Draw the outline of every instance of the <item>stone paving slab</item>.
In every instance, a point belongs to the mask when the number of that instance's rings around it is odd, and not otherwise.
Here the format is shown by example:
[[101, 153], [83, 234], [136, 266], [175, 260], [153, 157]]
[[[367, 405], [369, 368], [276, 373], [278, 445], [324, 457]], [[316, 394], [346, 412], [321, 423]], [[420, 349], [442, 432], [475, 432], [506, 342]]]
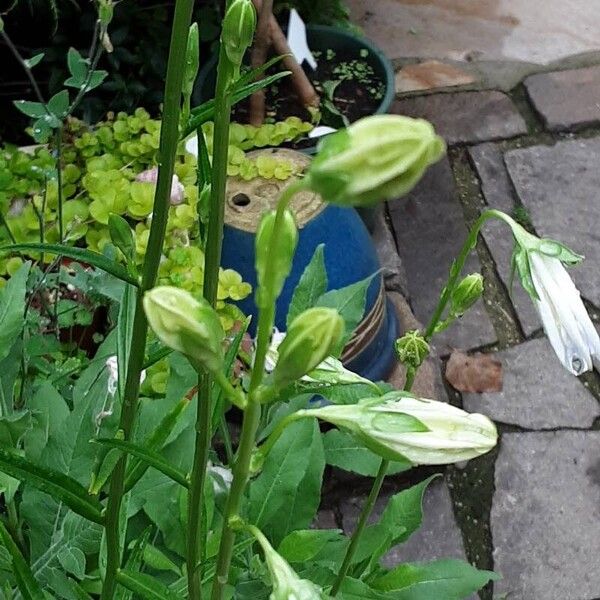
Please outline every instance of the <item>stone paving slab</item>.
[[526, 123], [508, 96], [498, 91], [467, 91], [426, 95], [402, 99], [395, 102], [391, 112], [414, 117], [422, 117], [432, 122], [438, 132], [449, 144], [481, 142], [508, 138], [527, 133]]
[[480, 412], [501, 423], [515, 425], [530, 429], [551, 429], [563, 427], [589, 428], [600, 415], [600, 404], [583, 384], [564, 369], [560, 364], [547, 340], [543, 338], [530, 341], [495, 354], [494, 358], [500, 360], [503, 366], [503, 390], [497, 393], [463, 393], [464, 408], [470, 412]]
[[528, 94], [537, 111], [542, 117], [547, 128], [553, 131], [558, 131], [600, 124], [600, 66], [556, 72], [535, 74], [525, 79], [525, 85]]
[[367, 36], [375, 40], [389, 57], [447, 58], [459, 60], [518, 61], [546, 64], [567, 56], [598, 49], [600, 34], [600, 4], [595, 0], [548, 0], [542, 3], [530, 0], [378, 0], [346, 0], [354, 22], [363, 28]]
[[[411, 304], [417, 318], [423, 323], [428, 322], [438, 301], [441, 291], [447, 280], [450, 265], [458, 254], [467, 236], [462, 208], [456, 194], [454, 181], [448, 158], [444, 159], [428, 170], [423, 179], [409, 195], [389, 204], [400, 255], [406, 268]], [[435, 343], [441, 355], [453, 347], [465, 349], [475, 348], [496, 341], [496, 334], [481, 299], [469, 311], [463, 318], [435, 337]], [[465, 268], [465, 274], [481, 270], [476, 253], [471, 253]]]
[[[446, 558], [466, 559], [461, 533], [454, 517], [451, 497], [446, 483], [439, 479], [430, 484], [423, 499], [423, 525], [404, 543], [389, 551], [383, 559], [385, 566], [392, 567], [403, 562], [420, 562]], [[343, 528], [346, 533], [352, 533], [366, 497], [361, 496], [348, 499], [340, 506], [343, 517]], [[390, 498], [396, 492], [387, 492], [380, 495], [373, 512], [372, 521], [375, 522], [381, 515]]]
[[[515, 278], [511, 289], [510, 273], [511, 269], [511, 259], [514, 246], [513, 237], [508, 226], [496, 220], [488, 222], [484, 227], [482, 234], [495, 262], [497, 271], [505, 287], [511, 294], [511, 299], [524, 333], [527, 337], [542, 327], [538, 313], [529, 296]], [[501, 149], [496, 144], [486, 143], [469, 148], [469, 154], [481, 182], [482, 190], [486, 202], [490, 208], [498, 209], [512, 216], [514, 208], [511, 183], [504, 163]]]
[[495, 486], [496, 490], [491, 513], [495, 568], [504, 578], [493, 586], [496, 594], [509, 593], [510, 600], [591, 600], [597, 598], [600, 591], [600, 571], [598, 564], [600, 553], [600, 431], [562, 431], [541, 433], [508, 433], [503, 435], [499, 457], [496, 463]]
[[434, 60], [431, 60], [413, 64], [406, 65], [395, 74], [395, 88], [397, 93], [404, 93], [414, 91], [420, 91], [432, 89], [469, 85], [476, 81], [475, 77], [470, 73], [454, 65]]
[[374, 210], [372, 228], [372, 237], [382, 270], [385, 284], [387, 290], [398, 291], [407, 296], [407, 285], [406, 272], [400, 256], [398, 254], [394, 238], [386, 219], [385, 205], [381, 204]]
[[586, 257], [585, 261], [570, 270], [571, 275], [585, 298], [600, 307], [600, 242], [599, 230], [600, 216], [600, 138], [559, 141], [553, 146], [537, 146], [509, 151], [505, 155], [505, 162], [519, 198], [528, 211], [536, 231], [540, 235], [558, 239]]

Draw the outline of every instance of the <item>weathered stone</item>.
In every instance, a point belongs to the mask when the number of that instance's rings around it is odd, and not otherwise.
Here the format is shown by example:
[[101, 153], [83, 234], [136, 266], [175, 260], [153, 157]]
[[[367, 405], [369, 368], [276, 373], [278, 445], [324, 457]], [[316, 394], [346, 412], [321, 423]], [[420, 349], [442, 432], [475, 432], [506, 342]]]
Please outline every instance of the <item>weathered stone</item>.
[[600, 245], [598, 241], [598, 224], [600, 220], [600, 170], [599, 166], [600, 138], [561, 141], [552, 146], [535, 146], [506, 152], [505, 159], [509, 174], [521, 201], [528, 210], [532, 222], [539, 235], [558, 239], [586, 257], [585, 261], [569, 271], [584, 297], [600, 307], [600, 278], [597, 273], [600, 262]]
[[548, 341], [544, 338], [529, 341], [494, 355], [503, 364], [503, 390], [498, 393], [463, 393], [463, 402], [466, 409], [471, 412], [480, 412], [499, 422], [532, 429], [548, 429], [562, 427], [575, 427], [584, 428], [591, 427], [594, 421], [600, 414], [600, 404], [577, 378], [573, 376], [561, 366]]
[[373, 240], [383, 272], [386, 289], [407, 293], [407, 286], [406, 273], [404, 267], [397, 250], [394, 238], [386, 219], [385, 210], [385, 205], [380, 205], [373, 215], [373, 227], [371, 233]]
[[591, 0], [549, 1], [541, 5], [531, 0], [480, 0], [476, 1], [432, 0], [426, 2], [421, 0], [347, 0], [353, 20], [364, 29], [366, 35], [375, 40], [390, 58], [415, 57], [439, 57], [460, 60], [509, 61], [522, 61], [545, 64], [575, 54], [597, 50], [600, 37], [600, 4]]
[[[390, 550], [384, 558], [384, 564], [389, 567], [405, 562], [428, 561], [443, 558], [456, 558], [465, 560], [465, 553], [461, 533], [454, 517], [451, 498], [446, 483], [438, 479], [430, 484], [424, 496], [423, 505], [423, 525], [406, 542]], [[353, 531], [365, 500], [365, 496], [351, 498], [341, 505], [344, 531], [349, 534]], [[390, 498], [397, 492], [385, 492], [380, 495], [373, 512], [371, 520], [375, 522], [381, 515]]]
[[503, 435], [499, 457], [496, 463], [495, 488], [491, 517], [494, 548], [495, 569], [504, 578], [494, 584], [494, 589], [497, 594], [507, 593], [516, 600], [591, 600], [598, 597], [600, 590], [600, 570], [597, 565], [600, 551], [600, 431], [564, 431], [539, 433], [508, 433]]
[[456, 66], [435, 60], [430, 60], [415, 64], [406, 65], [396, 73], [395, 80], [395, 88], [397, 93], [426, 90], [440, 88], [469, 85], [477, 80], [471, 74]]
[[[411, 391], [419, 397], [435, 399], [446, 403], [448, 399], [442, 378], [440, 361], [433, 350], [432, 354], [425, 361], [418, 370]], [[406, 300], [401, 294], [389, 291], [388, 295], [394, 305], [399, 321], [401, 333], [414, 329], [420, 329], [424, 326], [416, 319]], [[406, 369], [398, 360], [387, 379], [387, 381], [397, 389], [403, 389], [406, 379]]]
[[[467, 236], [462, 208], [456, 194], [454, 182], [449, 161], [445, 158], [430, 169], [415, 189], [406, 197], [389, 204], [400, 255], [406, 268], [411, 304], [418, 319], [423, 323], [428, 322], [437, 304], [442, 288], [446, 284], [451, 264], [458, 254]], [[435, 343], [441, 354], [453, 347], [470, 349], [494, 342], [497, 338], [482, 301], [478, 301], [463, 318], [435, 337]], [[465, 274], [481, 270], [476, 254], [471, 252], [464, 270]]]
[[478, 142], [510, 138], [528, 131], [524, 120], [508, 96], [498, 91], [482, 91], [480, 92], [462, 92], [426, 95], [403, 99], [395, 102], [392, 108], [392, 112], [414, 117], [421, 117], [431, 121], [440, 135], [450, 144]]
[[599, 124], [600, 120], [599, 98], [600, 92], [600, 66], [591, 67], [557, 72], [534, 74], [525, 80], [525, 85], [528, 94], [536, 109], [543, 119], [548, 128], [555, 131]]
[[[482, 234], [495, 262], [497, 271], [505, 287], [511, 295], [511, 299], [524, 333], [527, 337], [542, 326], [536, 309], [529, 296], [522, 287], [516, 278], [511, 284], [511, 261], [514, 244], [513, 237], [507, 225], [496, 220], [491, 220], [483, 227]], [[511, 184], [504, 164], [501, 150], [496, 144], [486, 143], [469, 148], [470, 155], [481, 182], [482, 190], [486, 203], [492, 208], [498, 209], [510, 215], [514, 209]]]

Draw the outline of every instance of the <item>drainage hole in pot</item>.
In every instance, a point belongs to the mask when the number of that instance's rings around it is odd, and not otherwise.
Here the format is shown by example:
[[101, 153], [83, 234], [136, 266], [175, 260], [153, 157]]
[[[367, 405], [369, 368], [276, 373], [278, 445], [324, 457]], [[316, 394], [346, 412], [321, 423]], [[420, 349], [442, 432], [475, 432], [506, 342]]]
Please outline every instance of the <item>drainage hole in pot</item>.
[[234, 195], [231, 199], [231, 201], [235, 206], [240, 207], [244, 207], [249, 205], [251, 201], [250, 197], [247, 194], [243, 193], [239, 193]]

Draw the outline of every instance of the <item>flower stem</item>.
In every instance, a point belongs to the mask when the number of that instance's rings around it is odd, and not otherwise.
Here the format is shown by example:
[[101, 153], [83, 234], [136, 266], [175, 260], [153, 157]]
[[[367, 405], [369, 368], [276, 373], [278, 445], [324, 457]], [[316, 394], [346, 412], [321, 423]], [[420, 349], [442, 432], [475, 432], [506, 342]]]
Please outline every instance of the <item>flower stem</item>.
[[[123, 431], [125, 440], [131, 439], [137, 414], [140, 382], [140, 377], [143, 367], [148, 326], [142, 302], [144, 292], [153, 287], [156, 279], [163, 247], [168, 216], [170, 191], [179, 135], [178, 131], [183, 71], [181, 67], [185, 59], [187, 36], [192, 14], [193, 0], [176, 0], [165, 86], [164, 108], [159, 151], [157, 185], [154, 200], [152, 221], [140, 288], [138, 292], [133, 322], [131, 350], [129, 357], [119, 428]], [[107, 558], [106, 572], [100, 600], [110, 600], [114, 599], [117, 582], [116, 578], [121, 559], [120, 511], [123, 497], [127, 458], [123, 456], [118, 462], [111, 476], [108, 502], [106, 510], [106, 536]]]
[[[215, 101], [216, 106], [214, 128], [210, 207], [206, 241], [203, 292], [205, 298], [214, 308], [217, 300], [218, 281], [221, 258], [227, 173], [231, 103], [230, 90], [232, 82], [232, 67], [223, 48], [219, 56], [219, 60]], [[203, 496], [211, 435], [212, 393], [214, 382], [214, 375], [202, 374], [199, 379], [198, 405], [196, 425], [196, 433], [190, 492], [188, 496], [188, 533], [186, 559], [188, 578], [188, 596], [190, 600], [199, 600], [201, 596], [201, 574], [198, 568], [199, 549], [202, 519]], [[204, 135], [199, 129], [198, 135]], [[221, 381], [221, 385], [229, 383]]]
[[[475, 247], [480, 229], [486, 221], [492, 218], [497, 218], [511, 224], [512, 219], [500, 211], [491, 209], [482, 213], [472, 227], [457, 259], [453, 262], [447, 283], [443, 290], [435, 310], [425, 330], [424, 337], [428, 342], [435, 332], [436, 327], [442, 317], [453, 291], [457, 284], [465, 263], [470, 251]], [[334, 598], [338, 593], [351, 565], [352, 560], [363, 532], [366, 526], [377, 499], [390, 463], [388, 459], [382, 459], [379, 468], [368, 497], [362, 508], [356, 527], [347, 550], [341, 567], [330, 594]], [[410, 368], [407, 371], [404, 391], [410, 391], [418, 369]]]
[[363, 507], [355, 530], [353, 534], [338, 575], [330, 593], [331, 597], [335, 597], [339, 591], [344, 579], [347, 574], [361, 537], [376, 502], [389, 466], [389, 461], [383, 458], [367, 499]]
[[[264, 375], [265, 363], [275, 317], [275, 298], [270, 304], [259, 307], [256, 349], [249, 389], [248, 403], [244, 412], [241, 437], [236, 460], [233, 470], [233, 480], [225, 508], [222, 532], [215, 577], [212, 590], [212, 600], [222, 600], [225, 586], [228, 579], [236, 533], [230, 526], [230, 520], [238, 514], [249, 477], [251, 460], [261, 416], [260, 396], [256, 393], [262, 382]], [[292, 197], [307, 185], [303, 180], [297, 180], [284, 189], [278, 203], [276, 218], [273, 227], [271, 246], [277, 248], [284, 212]], [[270, 283], [273, 276], [272, 268], [265, 275], [265, 289], [272, 289]]]
[[478, 236], [482, 226], [488, 220], [492, 218], [498, 218], [510, 224], [513, 220], [507, 215], [497, 210], [491, 209], [483, 212], [475, 222], [471, 228], [458, 256], [453, 263], [451, 267], [449, 277], [446, 285], [443, 290], [435, 310], [424, 333], [425, 340], [429, 341], [435, 332], [436, 327], [442, 318], [443, 314], [457, 284], [467, 258], [471, 250], [475, 248]]

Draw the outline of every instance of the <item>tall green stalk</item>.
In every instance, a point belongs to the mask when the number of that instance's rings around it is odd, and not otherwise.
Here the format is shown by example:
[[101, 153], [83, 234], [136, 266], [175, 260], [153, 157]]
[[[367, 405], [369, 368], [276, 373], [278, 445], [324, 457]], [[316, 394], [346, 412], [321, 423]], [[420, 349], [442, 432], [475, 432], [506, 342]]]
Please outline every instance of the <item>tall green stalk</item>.
[[[459, 279], [470, 251], [475, 247], [480, 230], [484, 223], [491, 218], [499, 218], [506, 221], [506, 215], [495, 210], [488, 210], [481, 214], [473, 225], [459, 255], [452, 265], [447, 283], [443, 290], [435, 310], [423, 334], [424, 339], [428, 342], [434, 334], [437, 326], [441, 319]], [[383, 458], [368, 497], [363, 506], [340, 570], [330, 593], [333, 598], [337, 595], [349, 570], [363, 532], [370, 517], [389, 467], [390, 461]], [[409, 392], [412, 387], [416, 373], [416, 369], [407, 369], [407, 375], [404, 390]]]
[[[275, 298], [269, 305], [259, 307], [256, 348], [249, 389], [248, 403], [245, 409], [237, 458], [233, 468], [233, 480], [224, 513], [222, 532], [215, 576], [212, 589], [212, 600], [222, 600], [225, 587], [228, 580], [236, 533], [230, 526], [230, 520], [238, 515], [250, 472], [250, 464], [261, 416], [261, 403], [255, 392], [261, 384], [264, 376], [266, 358], [275, 318]], [[273, 235], [270, 243], [272, 249], [279, 248], [278, 238], [280, 234], [284, 211], [292, 197], [306, 185], [301, 179], [285, 188], [278, 204], [276, 217], [273, 228]], [[264, 289], [272, 289], [273, 271], [270, 267], [265, 276]]]
[[[137, 296], [132, 333], [132, 340], [119, 425], [126, 441], [132, 437], [137, 413], [141, 372], [143, 367], [148, 326], [142, 303], [144, 292], [153, 287], [156, 279], [163, 247], [168, 216], [170, 192], [179, 136], [179, 124], [180, 102], [188, 31], [192, 16], [193, 0], [176, 0], [165, 86], [164, 107], [158, 161], [158, 177], [153, 209], [153, 215], [140, 288]], [[127, 459], [124, 455], [118, 462], [111, 476], [105, 527], [107, 555], [106, 573], [100, 600], [113, 600], [116, 588], [116, 574], [120, 566], [121, 556], [120, 545], [121, 541], [119, 517], [122, 503]]]
[[[230, 88], [233, 81], [232, 67], [222, 46], [220, 53], [215, 98], [216, 108], [214, 122], [212, 172], [210, 208], [205, 251], [205, 264], [203, 288], [203, 295], [212, 306], [216, 306], [218, 285], [219, 270], [221, 259], [227, 174], [231, 104]], [[201, 596], [201, 575], [198, 567], [199, 559], [203, 497], [211, 435], [212, 393], [213, 377], [206, 373], [199, 376], [199, 389], [197, 397], [197, 412], [195, 446], [190, 489], [188, 497], [188, 532], [186, 557], [188, 580], [188, 596], [190, 600], [199, 600]]]

